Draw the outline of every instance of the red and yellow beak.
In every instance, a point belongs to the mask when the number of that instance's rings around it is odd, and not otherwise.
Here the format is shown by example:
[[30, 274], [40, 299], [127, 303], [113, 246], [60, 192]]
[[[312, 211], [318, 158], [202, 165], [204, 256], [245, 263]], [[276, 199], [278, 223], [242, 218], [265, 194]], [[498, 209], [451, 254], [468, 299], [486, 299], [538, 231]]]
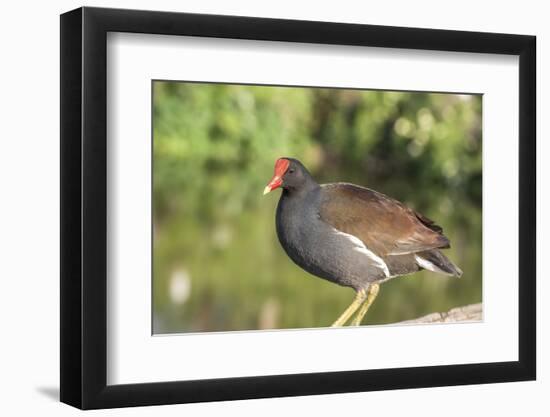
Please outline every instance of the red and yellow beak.
[[283, 183], [282, 177], [286, 172], [289, 166], [289, 162], [286, 158], [281, 158], [276, 161], [274, 171], [274, 175], [270, 181], [265, 188], [263, 194], [264, 196], [268, 193], [281, 186]]

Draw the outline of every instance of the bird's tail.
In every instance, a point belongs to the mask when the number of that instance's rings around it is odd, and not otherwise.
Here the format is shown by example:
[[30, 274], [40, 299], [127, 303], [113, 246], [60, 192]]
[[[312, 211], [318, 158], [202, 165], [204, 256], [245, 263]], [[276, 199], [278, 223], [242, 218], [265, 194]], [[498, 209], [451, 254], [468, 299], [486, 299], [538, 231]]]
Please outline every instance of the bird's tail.
[[458, 277], [461, 277], [463, 273], [461, 269], [457, 266], [437, 249], [436, 249], [415, 253], [415, 258], [417, 263], [421, 268], [435, 272]]

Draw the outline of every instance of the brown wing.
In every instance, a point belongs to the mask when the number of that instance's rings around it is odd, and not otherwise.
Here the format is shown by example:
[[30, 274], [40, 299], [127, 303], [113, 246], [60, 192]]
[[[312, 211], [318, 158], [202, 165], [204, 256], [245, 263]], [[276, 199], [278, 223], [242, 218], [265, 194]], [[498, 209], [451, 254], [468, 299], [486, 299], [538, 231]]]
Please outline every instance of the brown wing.
[[321, 219], [339, 231], [350, 234], [360, 239], [366, 246], [370, 250], [379, 256], [395, 255], [411, 253], [437, 248], [449, 247], [449, 241], [442, 233], [442, 229], [431, 220], [407, 207], [398, 201], [372, 190], [351, 184], [339, 183], [322, 186], [322, 195], [320, 205], [320, 215]]

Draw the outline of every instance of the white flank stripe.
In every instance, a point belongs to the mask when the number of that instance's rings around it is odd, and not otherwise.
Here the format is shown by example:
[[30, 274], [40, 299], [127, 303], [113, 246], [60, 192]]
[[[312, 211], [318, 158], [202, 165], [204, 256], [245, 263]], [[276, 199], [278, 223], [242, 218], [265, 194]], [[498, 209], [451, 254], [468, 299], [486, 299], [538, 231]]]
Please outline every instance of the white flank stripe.
[[355, 245], [354, 250], [355, 250], [365, 255], [371, 259], [376, 266], [383, 270], [386, 277], [390, 278], [390, 273], [386, 263], [385, 263], [383, 259], [378, 256], [368, 249], [364, 243], [358, 238], [350, 234], [345, 233], [338, 230], [334, 229], [337, 234], [345, 237], [351, 241]]

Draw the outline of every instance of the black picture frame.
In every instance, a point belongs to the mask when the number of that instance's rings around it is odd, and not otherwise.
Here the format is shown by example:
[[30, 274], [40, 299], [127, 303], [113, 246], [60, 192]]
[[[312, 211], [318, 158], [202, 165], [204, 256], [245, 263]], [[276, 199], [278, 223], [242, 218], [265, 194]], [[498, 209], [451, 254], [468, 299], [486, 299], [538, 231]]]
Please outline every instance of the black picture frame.
[[[84, 7], [61, 15], [61, 304], [60, 312], [61, 326], [61, 401], [79, 408], [86, 409], [290, 396], [532, 380], [536, 378], [536, 130], [536, 40], [533, 36], [303, 21], [243, 17], [95, 8]], [[121, 32], [277, 41], [514, 55], [519, 56], [519, 294], [519, 361], [506, 362], [282, 375], [119, 385], [107, 386], [107, 303], [107, 180], [106, 41], [108, 32]]]

